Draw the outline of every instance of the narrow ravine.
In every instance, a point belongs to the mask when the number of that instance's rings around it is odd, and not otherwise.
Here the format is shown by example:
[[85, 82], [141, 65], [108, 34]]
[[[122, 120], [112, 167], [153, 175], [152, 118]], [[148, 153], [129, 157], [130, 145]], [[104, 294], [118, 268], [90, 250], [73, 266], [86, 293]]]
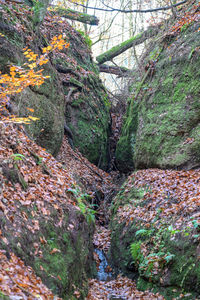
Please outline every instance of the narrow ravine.
[[[32, 1], [0, 0], [0, 217], [0, 299], [83, 300], [132, 300], [137, 299], [200, 300], [200, 109], [200, 86], [199, 82], [200, 58], [200, 4], [197, 0], [174, 2], [167, 7], [160, 7], [159, 10], [171, 9], [171, 13], [163, 15], [163, 19], [153, 18], [145, 29], [136, 24], [136, 35], [117, 45], [112, 44], [110, 49], [94, 58], [98, 54], [90, 47], [93, 41], [83, 32], [68, 24], [68, 9], [46, 6], [52, 4], [50, 0]], [[130, 70], [112, 65], [113, 60], [128, 49], [128, 45], [135, 48], [136, 60], [131, 60]], [[109, 92], [99, 77], [106, 70], [111, 74], [123, 76], [123, 80], [113, 92]], [[140, 48], [144, 44], [144, 48], [139, 56]], [[40, 6], [45, 1], [45, 8]]]
[[96, 210], [95, 217], [96, 220], [95, 231], [93, 238], [94, 252], [93, 254], [97, 270], [95, 278], [91, 278], [89, 281], [89, 291], [86, 300], [94, 300], [99, 299], [103, 300], [112, 299], [126, 300], [137, 299], [165, 299], [158, 294], [154, 294], [149, 291], [141, 292], [136, 287], [136, 282], [123, 275], [120, 271], [113, 268], [112, 265], [112, 258], [109, 253], [111, 241], [111, 231], [109, 227], [111, 213], [110, 208], [112, 200], [119, 190], [128, 175], [119, 173], [115, 164], [115, 149], [118, 138], [119, 140], [122, 119], [122, 115], [118, 113], [112, 112], [112, 128], [111, 133], [109, 173], [107, 173], [93, 165], [76, 150], [74, 151], [69, 144], [67, 138], [63, 139], [63, 144], [60, 152], [57, 158], [75, 174], [76, 178], [79, 177], [79, 182], [84, 185], [88, 194], [89, 194], [93, 197], [92, 204]]

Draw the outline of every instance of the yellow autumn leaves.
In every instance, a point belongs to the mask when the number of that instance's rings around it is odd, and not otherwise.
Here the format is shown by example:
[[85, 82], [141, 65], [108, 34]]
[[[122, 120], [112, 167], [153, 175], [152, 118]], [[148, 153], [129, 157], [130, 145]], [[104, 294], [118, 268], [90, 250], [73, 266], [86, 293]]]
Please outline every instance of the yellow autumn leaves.
[[36, 69], [39, 67], [47, 63], [49, 59], [48, 58], [48, 54], [56, 49], [61, 50], [65, 47], [65, 48], [69, 48], [69, 44], [63, 39], [62, 35], [57, 36], [59, 37], [54, 37], [50, 43], [50, 45], [42, 49], [43, 54], [41, 55], [36, 54], [27, 47], [23, 49], [24, 55], [30, 63], [24, 63], [22, 67], [18, 66], [10, 66], [10, 74], [2, 74], [0, 71], [0, 100], [3, 100], [6, 96], [21, 92], [23, 90], [30, 85], [35, 86], [35, 85], [39, 86], [43, 83], [45, 79], [50, 77], [42, 75], [43, 69]]
[[[28, 62], [25, 63], [21, 66], [13, 66], [15, 65], [10, 66], [9, 74], [2, 74], [0, 71], [0, 107], [4, 107], [9, 100], [8, 96], [21, 92], [29, 86], [39, 86], [43, 84], [45, 80], [51, 76], [44, 76], [43, 73], [44, 69], [40, 69], [41, 66], [45, 64], [49, 61], [48, 54], [51, 52], [58, 50], [62, 50], [69, 47], [69, 43], [66, 42], [61, 34], [57, 37], [53, 37], [53, 38], [48, 46], [42, 49], [43, 54], [41, 55], [35, 54], [32, 50], [27, 47], [23, 48], [23, 53], [26, 58]], [[13, 121], [15, 122], [18, 120], [14, 117]], [[34, 120], [34, 117], [31, 118]]]

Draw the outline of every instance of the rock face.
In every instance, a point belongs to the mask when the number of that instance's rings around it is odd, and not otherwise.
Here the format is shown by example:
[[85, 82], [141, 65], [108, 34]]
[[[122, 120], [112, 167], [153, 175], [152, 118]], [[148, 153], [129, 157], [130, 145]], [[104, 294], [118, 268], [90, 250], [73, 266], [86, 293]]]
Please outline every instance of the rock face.
[[[168, 26], [156, 39], [159, 43], [155, 42], [150, 46], [143, 60], [144, 70], [131, 86], [131, 96], [122, 130], [122, 134], [117, 146], [116, 155], [118, 168], [123, 171], [130, 171], [135, 168], [142, 169], [134, 172], [128, 178], [113, 202], [111, 228], [112, 232], [111, 247], [111, 255], [114, 265], [133, 277], [139, 276], [137, 283], [139, 289], [153, 288], [158, 290], [168, 299], [173, 299], [179, 296], [183, 290], [188, 292], [186, 299], [199, 299], [200, 283], [199, 254], [199, 186], [200, 146], [200, 105], [199, 101], [200, 91], [200, 71], [199, 46], [200, 38], [198, 5], [183, 9], [178, 21]], [[187, 13], [189, 22], [184, 21]], [[161, 169], [149, 169], [153, 167]]]
[[10, 4], [12, 9], [8, 10], [3, 4], [0, 14], [0, 28], [4, 36], [0, 36], [1, 41], [0, 46], [0, 69], [3, 73], [7, 73], [9, 69], [8, 65], [13, 64], [20, 65], [24, 63], [25, 59], [22, 53], [22, 49], [27, 46], [36, 54], [41, 55], [43, 47], [47, 47], [53, 37], [62, 34], [67, 43], [70, 43], [70, 47], [49, 55], [49, 62], [43, 66], [44, 70], [44, 75], [50, 76], [41, 87], [28, 88], [18, 96], [14, 97], [15, 104], [14, 109], [19, 116], [25, 117], [30, 114], [26, 107], [34, 109], [33, 116], [40, 119], [26, 127], [27, 132], [33, 137], [38, 144], [50, 151], [53, 155], [57, 154], [60, 148], [64, 132], [64, 123], [66, 122], [72, 132], [74, 145], [92, 162], [98, 164], [104, 169], [108, 161], [108, 145], [107, 147], [110, 119], [108, 97], [106, 92], [99, 78], [98, 69], [93, 62], [88, 44], [90, 44], [90, 40], [75, 30], [65, 21], [60, 22], [60, 18], [47, 14], [42, 25], [34, 33], [32, 22], [32, 12], [29, 7], [16, 4]]
[[[176, 19], [176, 24], [171, 24], [155, 38], [160, 42], [154, 42], [150, 47], [141, 63], [145, 69], [138, 78], [134, 78], [134, 82], [131, 87], [131, 96], [129, 100], [129, 105], [122, 131], [122, 134], [117, 146], [116, 157], [118, 166], [121, 170], [137, 168], [147, 168], [151, 167], [168, 168], [182, 168], [189, 169], [194, 168], [200, 165], [200, 138], [199, 140], [200, 128], [199, 124], [200, 106], [199, 100], [200, 90], [200, 84], [199, 77], [200, 73], [199, 44], [200, 40], [198, 11], [193, 7], [189, 13], [192, 21], [187, 23], [181, 28], [181, 24]], [[180, 19], [184, 22], [184, 13]]]
[[63, 83], [66, 102], [65, 119], [67, 124], [72, 132], [74, 145], [79, 148], [80, 152], [92, 162], [105, 169], [108, 163], [108, 139], [110, 124], [109, 106], [108, 96], [104, 87], [98, 76], [99, 75], [97, 66], [93, 63], [90, 51], [87, 44], [88, 40], [84, 38], [81, 34], [76, 32], [69, 24], [65, 23], [67, 38], [70, 42], [70, 46], [65, 60], [58, 55], [54, 61], [60, 72]]

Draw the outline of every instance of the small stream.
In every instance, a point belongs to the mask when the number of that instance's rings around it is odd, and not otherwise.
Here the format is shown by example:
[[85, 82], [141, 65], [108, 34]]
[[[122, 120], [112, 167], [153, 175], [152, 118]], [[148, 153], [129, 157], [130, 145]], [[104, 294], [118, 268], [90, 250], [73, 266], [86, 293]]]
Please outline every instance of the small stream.
[[97, 248], [93, 251], [98, 255], [100, 262], [100, 263], [97, 269], [97, 279], [100, 281], [107, 281], [111, 280], [115, 278], [114, 273], [113, 275], [112, 271], [109, 271], [109, 265], [107, 261], [106, 257], [103, 251]]
[[[116, 274], [113, 272], [109, 266], [106, 256], [103, 250], [96, 248], [95, 248], [94, 252], [97, 254], [100, 262], [97, 269], [97, 280], [102, 281], [107, 283], [115, 279], [116, 278]], [[113, 288], [108, 288], [107, 290], [109, 293], [109, 300], [126, 300], [128, 299], [122, 296], [118, 296], [116, 295], [114, 290], [111, 289]]]

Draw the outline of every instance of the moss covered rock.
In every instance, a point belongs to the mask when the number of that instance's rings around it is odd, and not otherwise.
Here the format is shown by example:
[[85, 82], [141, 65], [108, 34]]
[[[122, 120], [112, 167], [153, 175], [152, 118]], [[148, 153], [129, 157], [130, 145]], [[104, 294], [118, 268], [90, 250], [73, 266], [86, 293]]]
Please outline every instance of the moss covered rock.
[[[43, 66], [44, 69], [43, 74], [51, 77], [40, 87], [28, 88], [23, 92], [20, 95], [12, 96], [12, 100], [13, 111], [21, 117], [26, 117], [31, 114], [28, 108], [34, 109], [33, 116], [39, 118], [39, 120], [30, 124], [26, 129], [29, 135], [33, 137], [40, 145], [47, 149], [53, 154], [57, 154], [60, 148], [64, 131], [64, 96], [61, 83], [56, 70], [50, 62]], [[41, 56], [41, 49], [45, 46], [45, 41], [40, 31], [37, 36], [33, 31], [32, 20], [28, 6], [13, 4], [9, 9], [7, 5], [2, 5], [2, 11], [0, 15], [0, 25], [1, 31], [4, 36], [1, 36], [0, 51], [0, 69], [2, 73], [8, 73], [10, 65], [14, 64], [18, 66], [22, 65], [25, 61], [22, 49], [28, 44], [29, 48], [37, 54]], [[31, 42], [28, 42], [28, 37], [32, 34]]]
[[184, 186], [184, 180], [190, 181], [195, 184], [200, 175], [198, 171], [166, 171], [155, 169], [150, 169], [146, 170], [142, 170], [132, 174], [127, 180], [116, 197], [113, 202], [111, 228], [112, 232], [111, 239], [111, 255], [115, 267], [120, 269], [132, 278], [137, 278], [139, 275], [138, 284], [138, 288], [143, 290], [151, 288], [161, 292], [168, 299], [173, 299], [181, 293], [189, 295], [183, 299], [195, 299], [199, 297], [200, 285], [199, 254], [199, 241], [200, 237], [199, 230], [200, 226], [199, 219], [198, 202], [189, 186]]
[[65, 97], [66, 101], [65, 120], [73, 135], [73, 143], [81, 152], [85, 156], [92, 162], [104, 169], [107, 167], [108, 161], [108, 139], [110, 128], [110, 117], [109, 110], [110, 106], [108, 96], [99, 76], [98, 68], [93, 62], [87, 40], [79, 33], [74, 31], [74, 30], [66, 21], [65, 25], [67, 38], [70, 42], [70, 46], [66, 52], [66, 59], [64, 60], [59, 54], [55, 57], [54, 62], [57, 66], [63, 81]]
[[38, 55], [42, 55], [42, 48], [47, 47], [53, 37], [62, 33], [67, 45], [70, 44], [68, 48], [64, 48], [49, 55], [49, 62], [41, 67], [44, 68], [43, 74], [50, 76], [41, 87], [29, 87], [19, 96], [14, 96], [14, 112], [23, 117], [29, 116], [30, 112], [27, 108], [34, 109], [33, 116], [39, 118], [39, 120], [30, 124], [26, 129], [29, 135], [33, 137], [36, 142], [54, 155], [58, 154], [64, 133], [64, 123], [66, 122], [72, 132], [74, 145], [92, 162], [98, 164], [101, 168], [106, 168], [108, 161], [108, 138], [110, 121], [108, 95], [99, 77], [98, 67], [94, 63], [92, 59], [88, 37], [86, 39], [82, 34], [78, 32], [66, 21], [60, 22], [60, 18], [47, 13], [46, 17], [42, 25], [34, 32], [33, 23], [33, 12], [29, 7], [14, 3], [9, 7], [2, 4], [2, 10], [0, 13], [0, 29], [4, 36], [0, 36], [0, 70], [4, 73], [8, 73], [10, 64], [21, 65], [26, 61], [22, 53], [22, 49], [27, 46]]
[[[190, 169], [200, 165], [199, 115], [200, 111], [199, 97], [200, 93], [200, 83], [199, 79], [200, 73], [199, 45], [200, 37], [198, 21], [194, 21], [177, 30], [174, 34], [171, 22], [165, 30], [165, 33], [155, 38], [159, 41], [151, 45], [145, 56], [143, 63], [146, 68], [147, 72], [143, 72], [140, 78], [135, 78], [132, 87], [132, 95], [129, 100], [129, 105], [123, 127], [122, 134], [117, 146], [116, 156], [118, 167], [124, 171], [124, 165], [130, 169], [137, 168], [157, 167], [164, 168], [185, 168]], [[195, 15], [195, 8], [190, 8], [191, 16]]]

